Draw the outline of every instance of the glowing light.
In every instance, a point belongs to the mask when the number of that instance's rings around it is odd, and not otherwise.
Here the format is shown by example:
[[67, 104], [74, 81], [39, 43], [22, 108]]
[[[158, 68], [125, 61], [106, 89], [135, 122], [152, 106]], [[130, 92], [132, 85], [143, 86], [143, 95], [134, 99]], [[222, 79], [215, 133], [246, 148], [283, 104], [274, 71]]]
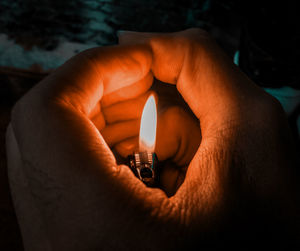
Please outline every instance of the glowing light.
[[140, 127], [139, 142], [139, 151], [142, 152], [154, 152], [156, 140], [157, 115], [156, 104], [155, 99], [153, 95], [150, 95], [144, 107], [142, 115]]

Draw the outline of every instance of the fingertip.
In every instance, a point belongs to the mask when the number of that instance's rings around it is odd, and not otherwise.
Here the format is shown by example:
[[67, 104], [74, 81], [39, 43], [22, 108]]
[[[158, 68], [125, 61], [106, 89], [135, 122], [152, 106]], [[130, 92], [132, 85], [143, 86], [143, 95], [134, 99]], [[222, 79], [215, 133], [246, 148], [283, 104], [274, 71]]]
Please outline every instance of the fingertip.
[[111, 147], [115, 146], [118, 143], [130, 138], [134, 137], [138, 135], [140, 122], [137, 118], [136, 120], [132, 120], [110, 124], [109, 124], [101, 130], [101, 133], [107, 144]]
[[125, 158], [126, 157], [129, 155], [133, 154], [136, 151], [138, 151], [138, 137], [134, 137], [119, 143], [115, 146], [115, 149], [119, 155], [120, 153], [120, 155]]

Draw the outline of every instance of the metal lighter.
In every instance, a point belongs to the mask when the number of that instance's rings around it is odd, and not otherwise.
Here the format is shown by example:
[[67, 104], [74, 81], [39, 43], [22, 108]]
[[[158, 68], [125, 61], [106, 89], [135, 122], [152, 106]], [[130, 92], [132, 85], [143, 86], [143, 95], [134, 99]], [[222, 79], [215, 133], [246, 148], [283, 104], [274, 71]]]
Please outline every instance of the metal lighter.
[[131, 155], [129, 155], [128, 158], [129, 166], [135, 175], [148, 186], [150, 187], [154, 187], [158, 185], [159, 178], [158, 167], [158, 161], [157, 156], [155, 153], [143, 152], [138, 152]]
[[148, 186], [153, 187], [158, 185], [159, 176], [158, 169], [158, 160], [157, 156], [154, 152], [156, 140], [157, 113], [155, 98], [153, 94], [151, 94], [148, 99], [144, 107], [142, 115], [140, 127], [139, 142], [139, 151], [132, 154], [128, 156], [128, 164], [131, 169], [136, 176]]

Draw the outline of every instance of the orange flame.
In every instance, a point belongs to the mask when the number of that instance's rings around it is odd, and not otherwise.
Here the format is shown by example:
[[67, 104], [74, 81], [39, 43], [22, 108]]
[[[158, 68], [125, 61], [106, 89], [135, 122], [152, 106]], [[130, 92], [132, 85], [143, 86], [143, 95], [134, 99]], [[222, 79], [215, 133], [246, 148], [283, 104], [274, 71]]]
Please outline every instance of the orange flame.
[[156, 138], [157, 116], [156, 104], [155, 99], [153, 94], [151, 94], [148, 99], [144, 107], [142, 115], [140, 127], [139, 142], [139, 151], [142, 152], [154, 152], [155, 148]]

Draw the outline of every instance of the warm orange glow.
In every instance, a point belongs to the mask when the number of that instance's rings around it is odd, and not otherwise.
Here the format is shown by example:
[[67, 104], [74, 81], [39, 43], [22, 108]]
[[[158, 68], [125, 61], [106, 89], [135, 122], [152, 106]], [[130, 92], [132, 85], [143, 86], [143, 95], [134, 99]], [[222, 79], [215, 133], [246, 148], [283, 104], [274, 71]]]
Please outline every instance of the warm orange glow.
[[154, 152], [156, 139], [157, 116], [156, 104], [155, 99], [153, 95], [150, 95], [144, 107], [142, 115], [140, 128], [139, 143], [139, 151], [142, 152]]

